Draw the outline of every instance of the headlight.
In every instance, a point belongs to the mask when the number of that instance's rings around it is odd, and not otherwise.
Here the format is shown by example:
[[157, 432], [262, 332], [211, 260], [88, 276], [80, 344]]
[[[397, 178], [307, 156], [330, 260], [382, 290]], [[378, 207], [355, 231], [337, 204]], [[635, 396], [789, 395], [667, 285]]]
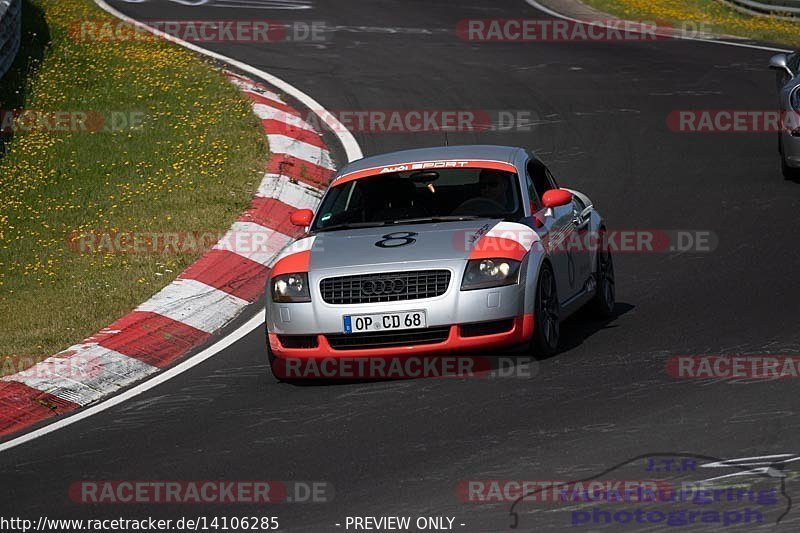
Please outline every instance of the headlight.
[[518, 282], [520, 262], [506, 259], [482, 259], [478, 260], [472, 260], [468, 262], [460, 290], [471, 290], [489, 288], [515, 284]]
[[271, 282], [273, 301], [283, 303], [290, 303], [311, 302], [308, 284], [308, 275], [305, 273], [297, 273], [295, 274], [283, 274], [272, 278]]
[[796, 87], [793, 91], [790, 96], [790, 104], [792, 108], [796, 111], [800, 111], [800, 87]]

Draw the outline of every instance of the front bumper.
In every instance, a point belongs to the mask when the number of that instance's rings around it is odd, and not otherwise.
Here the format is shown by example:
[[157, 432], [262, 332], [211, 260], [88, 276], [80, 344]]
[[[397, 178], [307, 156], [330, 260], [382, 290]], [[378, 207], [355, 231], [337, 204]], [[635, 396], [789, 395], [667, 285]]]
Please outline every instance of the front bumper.
[[351, 358], [374, 357], [397, 357], [423, 355], [436, 355], [490, 349], [497, 349], [517, 345], [530, 340], [533, 334], [534, 318], [531, 313], [511, 319], [511, 328], [504, 332], [481, 335], [465, 335], [466, 328], [473, 325], [450, 325], [446, 339], [441, 342], [360, 349], [356, 348], [336, 349], [331, 346], [328, 335], [322, 334], [310, 336], [316, 339], [316, 348], [288, 348], [282, 344], [278, 335], [274, 333], [269, 333], [269, 344], [274, 355], [279, 358], [311, 359], [325, 357], [346, 357]]
[[[272, 351], [278, 357], [361, 356], [400, 355], [418, 353], [439, 353], [457, 350], [504, 346], [525, 341], [532, 335], [532, 314], [525, 318], [525, 278], [524, 269], [519, 284], [495, 288], [466, 291], [460, 291], [466, 260], [434, 263], [423, 261], [391, 265], [372, 265], [355, 269], [351, 267], [309, 272], [309, 283], [312, 301], [308, 303], [274, 303], [268, 294], [266, 325]], [[451, 272], [450, 283], [445, 293], [438, 297], [378, 303], [341, 305], [327, 304], [322, 297], [319, 285], [324, 278], [365, 274], [394, 272], [445, 268]], [[451, 328], [435, 343], [415, 344], [358, 350], [351, 347], [343, 351], [331, 345], [329, 336], [341, 336], [344, 332], [344, 316], [401, 312], [406, 311], [426, 311], [427, 328]], [[500, 321], [513, 320], [513, 327], [500, 333], [472, 336], [462, 336], [462, 325]], [[301, 347], [289, 347], [279, 341], [281, 336], [309, 336], [316, 339], [315, 348]]]

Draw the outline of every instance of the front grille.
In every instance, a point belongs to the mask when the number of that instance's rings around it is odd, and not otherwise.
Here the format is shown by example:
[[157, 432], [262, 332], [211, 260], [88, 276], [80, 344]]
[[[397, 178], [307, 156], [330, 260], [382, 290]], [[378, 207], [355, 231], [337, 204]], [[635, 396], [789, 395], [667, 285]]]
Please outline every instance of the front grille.
[[460, 333], [462, 337], [472, 337], [504, 333], [510, 331], [514, 325], [513, 319], [504, 320], [460, 325]]
[[320, 284], [320, 288], [323, 300], [330, 304], [354, 304], [388, 302], [428, 298], [440, 296], [447, 291], [452, 276], [449, 270], [426, 270], [424, 271], [407, 271], [391, 273], [370, 274], [323, 279]]
[[309, 349], [318, 347], [318, 341], [317, 336], [311, 335], [278, 335], [278, 340], [283, 347], [289, 349]]
[[443, 326], [424, 329], [395, 332], [386, 332], [351, 334], [341, 334], [327, 335], [327, 340], [332, 348], [338, 350], [348, 350], [378, 348], [383, 348], [395, 346], [403, 346], [433, 344], [441, 343], [447, 340], [450, 330], [450, 326]]

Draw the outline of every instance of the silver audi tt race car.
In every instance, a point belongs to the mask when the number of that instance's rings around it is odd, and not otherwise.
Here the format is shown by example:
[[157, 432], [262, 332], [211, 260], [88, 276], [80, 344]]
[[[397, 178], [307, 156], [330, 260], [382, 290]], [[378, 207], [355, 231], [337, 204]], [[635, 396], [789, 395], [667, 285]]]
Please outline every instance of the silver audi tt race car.
[[800, 179], [800, 53], [783, 53], [772, 56], [769, 66], [776, 71], [779, 96], [779, 108], [782, 113], [782, 129], [779, 133], [779, 150], [781, 158], [781, 166], [784, 177], [788, 179]]
[[417, 149], [364, 158], [345, 166], [334, 176], [316, 212], [302, 209], [291, 214], [291, 222], [305, 228], [306, 234], [282, 251], [270, 273], [266, 293], [266, 327], [269, 358], [274, 370], [276, 362], [292, 358], [369, 357], [464, 353], [480, 349], [485, 355], [505, 346], [525, 345], [536, 357], [554, 354], [559, 343], [560, 321], [588, 303], [605, 317], [614, 313], [615, 285], [612, 258], [605, 240], [605, 222], [586, 194], [559, 187], [549, 169], [530, 151], [513, 147], [477, 145]]

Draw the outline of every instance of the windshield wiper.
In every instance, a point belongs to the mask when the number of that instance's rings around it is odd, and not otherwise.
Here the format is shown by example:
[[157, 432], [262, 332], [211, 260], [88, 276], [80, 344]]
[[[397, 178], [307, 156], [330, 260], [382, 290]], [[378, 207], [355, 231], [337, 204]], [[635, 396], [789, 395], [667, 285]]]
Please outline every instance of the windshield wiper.
[[379, 222], [357, 222], [337, 224], [332, 226], [317, 228], [316, 229], [317, 232], [321, 232], [334, 230], [347, 229], [354, 229], [363, 228], [378, 227], [383, 226], [388, 223], [384, 221]]
[[436, 216], [394, 220], [388, 223], [393, 224], [408, 224], [430, 222], [440, 222], [463, 221], [475, 220], [487, 218], [492, 218], [485, 216], [479, 216], [467, 215], [455, 216], [449, 215], [451, 216]]
[[431, 222], [440, 222], [465, 221], [492, 218], [485, 216], [462, 215], [460, 216], [438, 216], [402, 219], [374, 222], [360, 222], [344, 223], [326, 227], [316, 228], [316, 232], [334, 231], [336, 230], [378, 227], [389, 225], [409, 224]]

